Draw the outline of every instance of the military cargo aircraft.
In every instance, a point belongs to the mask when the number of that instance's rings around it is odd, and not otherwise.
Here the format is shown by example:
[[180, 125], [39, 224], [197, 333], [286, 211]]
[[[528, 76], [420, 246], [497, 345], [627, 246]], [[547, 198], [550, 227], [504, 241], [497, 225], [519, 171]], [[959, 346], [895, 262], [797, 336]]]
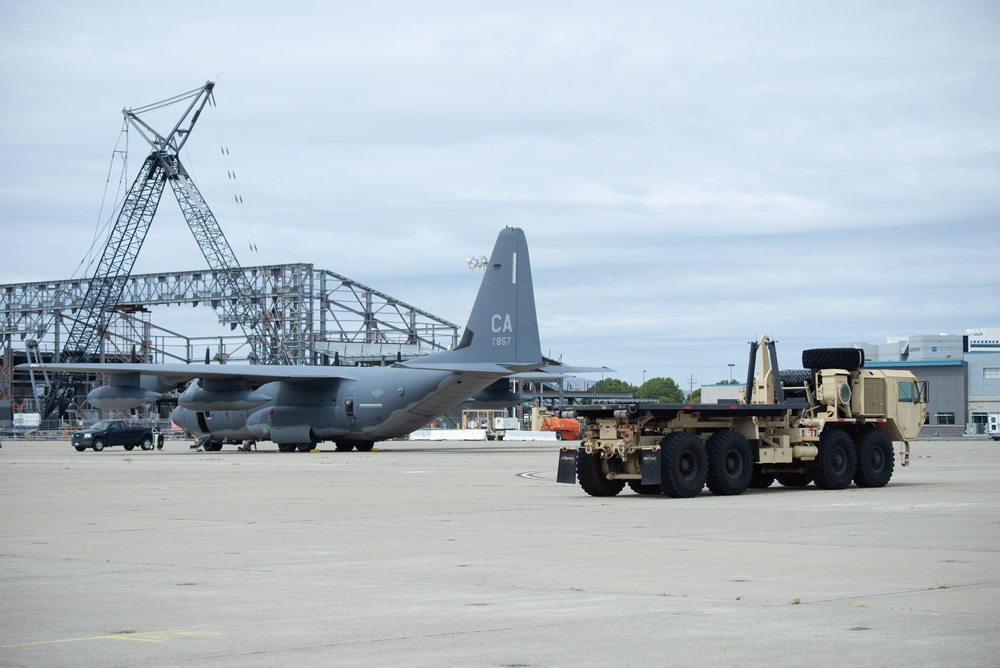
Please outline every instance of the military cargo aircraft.
[[403, 436], [478, 394], [487, 400], [504, 393], [497, 382], [511, 375], [543, 368], [528, 251], [524, 232], [516, 228], [505, 228], [498, 236], [463, 336], [455, 349], [381, 367], [256, 365], [32, 363], [18, 367], [58, 372], [110, 374], [110, 383], [88, 393], [88, 401], [97, 408], [126, 410], [162, 398], [164, 393], [186, 386], [171, 417], [175, 424], [202, 438], [202, 446], [209, 450], [220, 450], [224, 442], [273, 441], [281, 451], [312, 450], [318, 442], [333, 441], [337, 450], [371, 450], [375, 442]]

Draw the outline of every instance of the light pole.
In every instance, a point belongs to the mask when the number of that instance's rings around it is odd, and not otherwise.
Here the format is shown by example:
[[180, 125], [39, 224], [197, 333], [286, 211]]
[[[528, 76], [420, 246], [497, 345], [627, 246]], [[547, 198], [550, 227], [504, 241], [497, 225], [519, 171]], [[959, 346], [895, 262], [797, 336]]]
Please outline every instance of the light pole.
[[643, 386], [645, 383], [645, 376], [647, 372], [646, 370], [643, 370]]
[[733, 369], [735, 365], [734, 363], [729, 363], [728, 365], [730, 372], [730, 384], [734, 383], [733, 382]]

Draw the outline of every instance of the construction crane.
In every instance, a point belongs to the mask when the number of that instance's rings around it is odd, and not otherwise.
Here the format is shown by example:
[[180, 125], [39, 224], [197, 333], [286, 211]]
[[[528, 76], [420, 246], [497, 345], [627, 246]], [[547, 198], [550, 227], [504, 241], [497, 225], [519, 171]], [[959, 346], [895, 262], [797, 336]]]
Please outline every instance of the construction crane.
[[[165, 183], [169, 182], [188, 225], [209, 266], [217, 275], [228, 296], [221, 304], [220, 320], [233, 328], [242, 327], [251, 348], [250, 359], [267, 364], [286, 362], [279, 336], [270, 336], [262, 296], [256, 295], [210, 208], [181, 162], [180, 153], [206, 104], [213, 102], [214, 82], [208, 81], [202, 87], [144, 107], [122, 110], [127, 124], [138, 132], [152, 148], [137, 175], [123, 203], [88, 286], [78, 318], [74, 321], [60, 357], [61, 362], [82, 362], [96, 359], [113, 309], [118, 305], [161, 198]], [[73, 386], [79, 379], [64, 374], [51, 379], [42, 410], [43, 419], [57, 409], [62, 413], [73, 399]], [[186, 109], [172, 129], [164, 134], [159, 133], [142, 118], [144, 114], [189, 101]]]

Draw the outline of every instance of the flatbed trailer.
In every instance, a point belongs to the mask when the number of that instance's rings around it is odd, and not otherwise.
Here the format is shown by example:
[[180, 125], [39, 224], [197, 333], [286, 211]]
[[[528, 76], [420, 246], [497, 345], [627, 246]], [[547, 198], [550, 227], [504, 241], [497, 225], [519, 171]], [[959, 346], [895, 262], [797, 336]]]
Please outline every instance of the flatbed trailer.
[[562, 416], [583, 420], [585, 427], [579, 449], [560, 451], [558, 482], [578, 482], [589, 495], [601, 496], [617, 495], [626, 485], [639, 494], [664, 494], [674, 497], [696, 496], [706, 485], [714, 494], [739, 495], [748, 487], [765, 488], [776, 480], [787, 487], [814, 484], [825, 489], [842, 489], [853, 481], [861, 487], [880, 487], [888, 483], [894, 469], [893, 443], [899, 443], [901, 464], [909, 464], [909, 446], [925, 420], [926, 385], [920, 385], [909, 371], [863, 369], [863, 353], [855, 349], [817, 349], [803, 352], [803, 364], [811, 368], [782, 373], [778, 369], [774, 344], [766, 336], [751, 346], [748, 380], [739, 400], [717, 404], [621, 404], [566, 407]]

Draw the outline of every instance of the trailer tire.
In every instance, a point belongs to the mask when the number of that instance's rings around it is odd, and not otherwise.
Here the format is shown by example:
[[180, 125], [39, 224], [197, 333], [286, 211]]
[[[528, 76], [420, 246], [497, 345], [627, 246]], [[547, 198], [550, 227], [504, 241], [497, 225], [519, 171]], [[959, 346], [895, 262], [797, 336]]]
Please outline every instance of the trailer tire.
[[843, 489], [850, 485], [855, 473], [857, 459], [854, 443], [849, 434], [841, 429], [829, 429], [823, 431], [820, 436], [818, 461], [819, 465], [813, 476], [813, 480], [818, 487], [829, 490]]
[[619, 480], [608, 480], [603, 470], [602, 457], [598, 454], [587, 454], [585, 448], [579, 448], [577, 452], [577, 477], [582, 488], [592, 496], [616, 496], [625, 486], [625, 481]]
[[713, 434], [708, 440], [705, 446], [708, 464], [707, 486], [714, 495], [738, 495], [743, 493], [749, 484], [753, 471], [753, 457], [750, 446], [746, 438], [737, 431], [725, 430]]
[[700, 438], [690, 432], [674, 432], [664, 437], [660, 442], [661, 452], [661, 488], [664, 494], [674, 498], [688, 498], [698, 495], [704, 486], [708, 476], [708, 463], [705, 448]]
[[804, 350], [802, 354], [802, 365], [808, 369], [824, 369], [833, 368], [853, 371], [864, 367], [864, 350], [855, 348], [821, 348]]
[[774, 474], [764, 473], [760, 470], [760, 467], [755, 465], [750, 478], [749, 487], [755, 489], [765, 489], [771, 486], [775, 480]]
[[892, 443], [884, 433], [875, 429], [870, 429], [856, 434], [854, 438], [856, 453], [856, 468], [854, 480], [858, 487], [871, 488], [885, 486], [892, 477], [894, 465], [894, 453]]

